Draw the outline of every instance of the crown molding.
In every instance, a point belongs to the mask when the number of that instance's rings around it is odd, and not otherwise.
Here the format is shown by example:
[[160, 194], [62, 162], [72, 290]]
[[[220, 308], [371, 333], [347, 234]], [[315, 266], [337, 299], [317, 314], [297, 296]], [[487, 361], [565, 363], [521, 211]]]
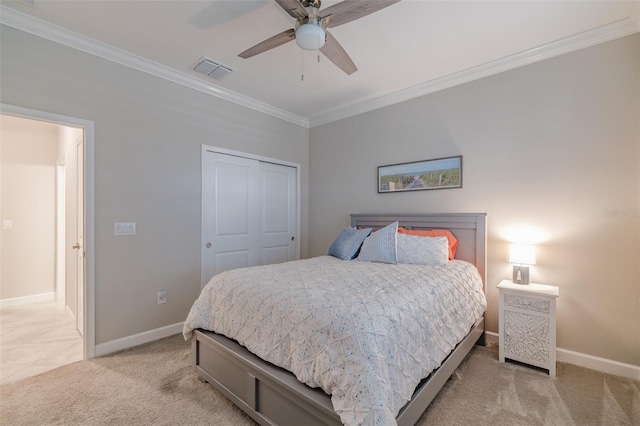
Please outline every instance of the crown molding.
[[311, 128], [343, 119], [419, 97], [496, 74], [568, 53], [640, 32], [640, 23], [633, 18], [629, 17], [624, 19], [521, 52], [458, 72], [453, 73], [394, 93], [374, 99], [334, 109], [309, 117]]
[[609, 41], [640, 32], [640, 24], [637, 17], [630, 17], [512, 55], [438, 78], [385, 96], [328, 110], [307, 118], [289, 112], [241, 94], [215, 86], [188, 74], [160, 64], [79, 34], [0, 4], [0, 23], [129, 67], [211, 95], [306, 128], [311, 128], [402, 102], [479, 79]]
[[8, 26], [85, 52], [120, 64], [211, 95], [216, 97], [306, 128], [309, 128], [309, 120], [305, 118], [241, 94], [210, 84], [198, 78], [123, 50], [82, 35], [11, 8], [0, 4], [0, 23]]

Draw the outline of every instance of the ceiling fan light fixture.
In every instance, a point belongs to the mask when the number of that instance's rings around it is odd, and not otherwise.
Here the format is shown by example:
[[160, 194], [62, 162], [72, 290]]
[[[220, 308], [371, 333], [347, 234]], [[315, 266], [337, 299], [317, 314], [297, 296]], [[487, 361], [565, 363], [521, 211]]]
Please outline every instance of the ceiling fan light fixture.
[[324, 46], [326, 38], [326, 33], [322, 26], [315, 23], [306, 23], [299, 26], [295, 31], [296, 42], [300, 48], [307, 50], [317, 50]]

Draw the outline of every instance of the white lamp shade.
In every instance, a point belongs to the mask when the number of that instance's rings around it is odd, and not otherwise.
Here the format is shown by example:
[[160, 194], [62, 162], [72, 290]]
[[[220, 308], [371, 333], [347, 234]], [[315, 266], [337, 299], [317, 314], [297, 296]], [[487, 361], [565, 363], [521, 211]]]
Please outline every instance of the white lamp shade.
[[535, 247], [532, 245], [520, 244], [516, 244], [511, 244], [508, 258], [508, 262], [512, 263], [530, 265], [536, 265], [536, 260]]
[[324, 29], [320, 25], [309, 23], [301, 25], [295, 30], [296, 42], [300, 48], [307, 50], [316, 50], [321, 48], [325, 43], [326, 34]]

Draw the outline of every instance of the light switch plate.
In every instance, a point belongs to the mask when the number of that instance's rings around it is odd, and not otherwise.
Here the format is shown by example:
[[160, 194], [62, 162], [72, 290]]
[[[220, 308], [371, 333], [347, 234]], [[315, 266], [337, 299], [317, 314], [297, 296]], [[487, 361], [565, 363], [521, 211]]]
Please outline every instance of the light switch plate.
[[114, 225], [114, 236], [129, 236], [136, 235], [136, 222], [115, 222]]
[[12, 228], [12, 221], [10, 220], [3, 220], [3, 229], [6, 230], [11, 230]]

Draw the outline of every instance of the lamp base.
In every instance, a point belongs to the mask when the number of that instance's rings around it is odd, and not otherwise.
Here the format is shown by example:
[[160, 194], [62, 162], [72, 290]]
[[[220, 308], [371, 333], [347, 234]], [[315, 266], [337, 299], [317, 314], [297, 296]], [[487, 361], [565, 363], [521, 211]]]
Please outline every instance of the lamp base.
[[514, 265], [513, 268], [513, 280], [512, 278], [513, 283], [526, 285], [529, 284], [529, 266], [522, 266]]

